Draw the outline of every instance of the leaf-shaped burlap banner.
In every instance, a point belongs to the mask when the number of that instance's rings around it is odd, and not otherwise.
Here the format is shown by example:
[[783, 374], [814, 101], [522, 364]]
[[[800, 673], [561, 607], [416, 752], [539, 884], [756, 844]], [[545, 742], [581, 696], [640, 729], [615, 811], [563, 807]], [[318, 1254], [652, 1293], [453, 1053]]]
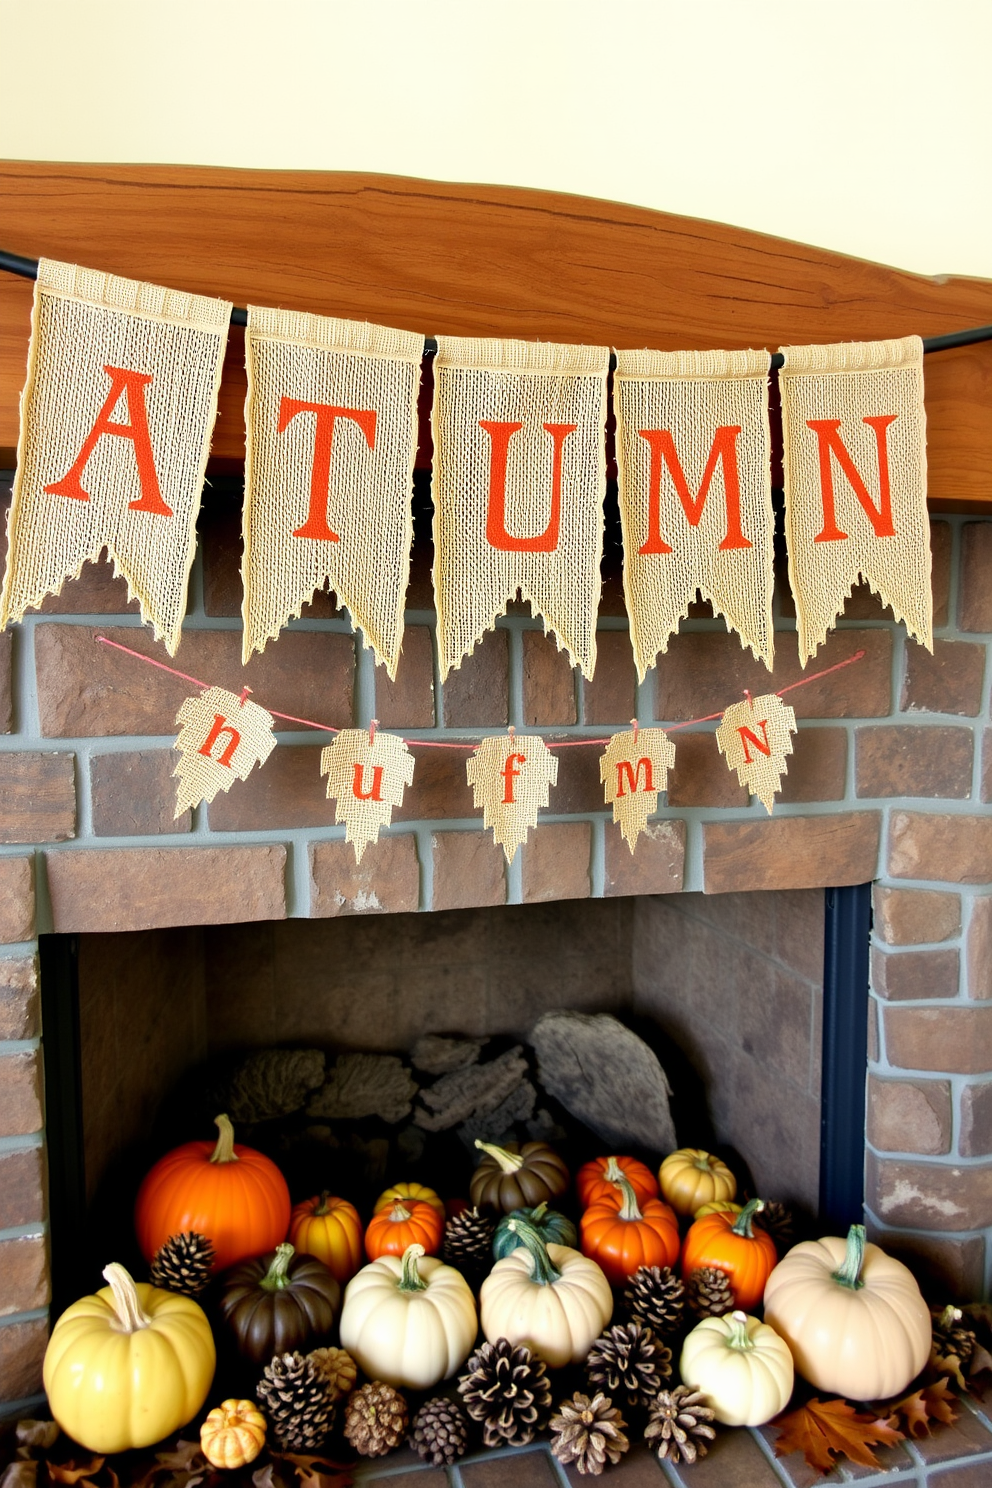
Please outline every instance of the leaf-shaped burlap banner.
[[558, 762], [538, 735], [515, 736], [511, 733], [484, 739], [470, 757], [466, 765], [468, 782], [473, 788], [475, 806], [482, 806], [485, 826], [492, 828], [495, 841], [502, 845], [508, 862], [512, 861], [517, 849], [526, 839], [530, 828], [536, 824], [539, 810], [548, 807], [550, 787], [557, 783]]
[[932, 604], [921, 339], [915, 336], [891, 341], [781, 348], [786, 362], [780, 374], [784, 447], [785, 519], [790, 581], [796, 603], [800, 661], [803, 666], [825, 639], [856, 582], [863, 577], [916, 639], [932, 651]]
[[327, 777], [326, 796], [335, 800], [335, 821], [346, 824], [346, 840], [354, 845], [356, 861], [360, 862], [367, 845], [377, 841], [381, 828], [390, 824], [394, 807], [402, 804], [404, 789], [413, 782], [414, 760], [402, 738], [381, 732], [349, 729], [339, 732], [333, 744], [321, 750], [320, 772]]
[[175, 819], [201, 801], [211, 802], [219, 791], [228, 791], [236, 779], [245, 780], [257, 762], [260, 766], [267, 760], [276, 742], [272, 732], [274, 717], [260, 706], [227, 690], [214, 686], [197, 696], [185, 699], [175, 720], [182, 725], [176, 743], [180, 758], [173, 773], [178, 780]]
[[43, 259], [38, 266], [27, 377], [21, 403], [21, 424], [8, 534], [8, 556], [0, 609], [0, 625], [20, 619], [105, 550], [140, 605], [141, 615], [173, 656], [178, 646], [195, 543], [195, 527], [213, 427], [231, 304]]
[[775, 795], [780, 788], [782, 775], [787, 773], [787, 756], [794, 751], [791, 736], [797, 729], [794, 710], [773, 693], [748, 699], [727, 708], [716, 731], [717, 746], [727, 759], [728, 768], [736, 770], [740, 784], [759, 798], [771, 815]]
[[649, 816], [657, 810], [658, 797], [667, 787], [667, 776], [675, 761], [675, 747], [663, 729], [633, 729], [612, 735], [600, 761], [600, 774], [607, 804], [613, 804], [613, 820], [620, 824], [622, 835], [633, 855], [637, 838], [646, 828]]

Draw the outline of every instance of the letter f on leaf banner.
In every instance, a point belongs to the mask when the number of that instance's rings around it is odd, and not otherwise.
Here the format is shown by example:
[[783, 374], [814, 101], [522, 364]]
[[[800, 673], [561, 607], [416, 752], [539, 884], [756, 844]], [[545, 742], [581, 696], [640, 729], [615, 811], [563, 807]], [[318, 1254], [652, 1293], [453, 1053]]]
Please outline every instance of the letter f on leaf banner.
[[256, 763], [261, 765], [267, 760], [276, 742], [272, 734], [273, 717], [262, 707], [232, 692], [212, 686], [198, 696], [189, 698], [181, 706], [176, 721], [182, 725], [176, 743], [180, 758], [173, 773], [179, 781], [174, 817], [178, 818], [188, 809], [202, 801], [212, 802], [218, 791], [228, 791], [235, 780], [245, 780]]
[[548, 807], [550, 786], [557, 784], [558, 763], [541, 738], [535, 735], [516, 736], [509, 734], [484, 739], [468, 760], [466, 765], [468, 783], [473, 787], [475, 805], [483, 807], [484, 826], [492, 828], [495, 841], [502, 845], [508, 862], [512, 861], [518, 847], [526, 840], [530, 828], [536, 824], [539, 810]]
[[648, 728], [631, 730], [613, 735], [600, 761], [600, 774], [607, 804], [612, 804], [614, 821], [620, 824], [622, 835], [633, 854], [638, 836], [646, 829], [648, 817], [657, 810], [658, 797], [667, 787], [667, 776], [675, 761], [675, 747], [663, 729]]
[[377, 841], [382, 827], [390, 824], [394, 807], [401, 805], [405, 788], [412, 783], [415, 762], [404, 741], [395, 735], [352, 729], [340, 731], [333, 744], [321, 750], [320, 772], [327, 777], [326, 797], [336, 800], [335, 821], [346, 824], [346, 840], [353, 844], [356, 860], [360, 862], [367, 845]]
[[769, 814], [773, 811], [774, 796], [781, 787], [781, 778], [787, 771], [787, 756], [793, 752], [792, 734], [797, 730], [794, 710], [773, 693], [731, 705], [726, 709], [716, 733], [718, 746], [730, 769], [736, 770], [740, 784], [759, 798]]

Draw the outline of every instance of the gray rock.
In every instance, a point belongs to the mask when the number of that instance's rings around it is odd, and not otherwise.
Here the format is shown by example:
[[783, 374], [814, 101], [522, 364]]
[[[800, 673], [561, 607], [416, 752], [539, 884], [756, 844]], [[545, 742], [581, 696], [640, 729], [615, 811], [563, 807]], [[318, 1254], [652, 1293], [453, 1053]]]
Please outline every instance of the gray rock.
[[482, 1048], [489, 1042], [487, 1038], [472, 1039], [429, 1034], [418, 1039], [410, 1055], [411, 1062], [415, 1068], [427, 1074], [439, 1076], [464, 1068], [478, 1061]]
[[358, 1119], [376, 1114], [389, 1123], [398, 1123], [409, 1115], [419, 1086], [397, 1056], [365, 1053], [339, 1055], [328, 1079], [307, 1104], [307, 1112], [310, 1116], [327, 1119]]
[[528, 1072], [527, 1062], [519, 1045], [487, 1063], [475, 1065], [448, 1074], [420, 1092], [421, 1105], [415, 1110], [414, 1121], [423, 1129], [436, 1132], [449, 1129], [475, 1117], [483, 1117], [496, 1110], [524, 1080]]
[[513, 1140], [515, 1123], [530, 1120], [536, 1101], [536, 1089], [529, 1080], [524, 1080], [490, 1113], [475, 1115], [458, 1128], [458, 1137], [475, 1157], [475, 1139], [502, 1145], [508, 1140]]
[[584, 1122], [604, 1140], [622, 1149], [629, 1143], [666, 1154], [677, 1146], [669, 1102], [671, 1088], [657, 1057], [643, 1040], [610, 1015], [590, 1015], [573, 1012], [546, 1013], [531, 1031], [531, 1041], [538, 1058], [540, 1083], [574, 1116]]
[[292, 1050], [271, 1049], [259, 1051], [246, 1057], [234, 1070], [227, 1084], [223, 1106], [234, 1123], [241, 1124], [267, 1120], [288, 1115], [304, 1107], [309, 1093], [323, 1084], [325, 1061], [323, 1053], [315, 1049]]

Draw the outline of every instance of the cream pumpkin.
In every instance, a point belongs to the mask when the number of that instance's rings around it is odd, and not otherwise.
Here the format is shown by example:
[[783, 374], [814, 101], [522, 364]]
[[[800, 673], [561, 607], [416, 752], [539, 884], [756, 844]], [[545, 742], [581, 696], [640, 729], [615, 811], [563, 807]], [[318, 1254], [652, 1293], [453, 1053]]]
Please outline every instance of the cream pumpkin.
[[536, 1229], [525, 1220], [513, 1217], [507, 1227], [519, 1235], [520, 1247], [496, 1263], [480, 1290], [480, 1314], [483, 1333], [490, 1343], [504, 1337], [512, 1344], [526, 1344], [552, 1367], [581, 1363], [612, 1315], [613, 1301], [610, 1285], [599, 1265], [571, 1248], [544, 1243]]
[[768, 1325], [739, 1311], [724, 1316], [704, 1318], [688, 1335], [683, 1346], [679, 1367], [682, 1381], [703, 1392], [718, 1421], [726, 1425], [757, 1427], [777, 1416], [788, 1404], [794, 1385], [794, 1364], [788, 1344]]
[[427, 1257], [421, 1244], [413, 1244], [399, 1257], [387, 1253], [363, 1268], [347, 1285], [340, 1324], [341, 1344], [370, 1378], [400, 1387], [424, 1390], [453, 1375], [468, 1356], [477, 1335], [477, 1314], [471, 1290], [459, 1272], [434, 1257]]
[[764, 1294], [765, 1320], [788, 1342], [798, 1372], [817, 1388], [858, 1400], [885, 1398], [901, 1392], [928, 1362], [931, 1340], [931, 1316], [909, 1268], [871, 1243], [866, 1244], [864, 1225], [852, 1225], [847, 1238], [829, 1237], [796, 1245], [769, 1275]]

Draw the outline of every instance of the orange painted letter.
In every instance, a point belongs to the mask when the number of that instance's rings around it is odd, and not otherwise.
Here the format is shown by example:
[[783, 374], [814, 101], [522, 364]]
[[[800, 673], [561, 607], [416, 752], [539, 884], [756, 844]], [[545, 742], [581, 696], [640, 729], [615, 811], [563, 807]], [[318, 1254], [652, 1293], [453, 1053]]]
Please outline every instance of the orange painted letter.
[[216, 762], [230, 769], [233, 756], [241, 741], [240, 733], [227, 723], [223, 715], [215, 713], [214, 722], [208, 735], [198, 752], [208, 758], [213, 758], [212, 748], [219, 741], [222, 735], [228, 735], [228, 740]]
[[381, 785], [384, 769], [383, 765], [373, 765], [372, 770], [372, 786], [370, 791], [364, 791], [364, 769], [361, 762], [355, 761], [353, 767], [353, 794], [356, 799], [382, 802]]
[[565, 439], [578, 427], [573, 424], [542, 424], [543, 428], [553, 437], [551, 512], [545, 532], [532, 537], [511, 536], [506, 527], [506, 478], [508, 449], [511, 436], [523, 426], [518, 422], [496, 422], [480, 420], [479, 425], [491, 439], [490, 470], [486, 534], [489, 544], [499, 550], [514, 552], [553, 552], [558, 546], [560, 526], [562, 469], [562, 454]]
[[692, 495], [670, 430], [640, 429], [638, 434], [648, 442], [651, 452], [648, 528], [648, 538], [639, 550], [640, 555], [667, 554], [674, 550], [660, 535], [660, 493], [663, 461], [667, 466], [687, 520], [695, 528], [700, 522], [711, 483], [718, 463], [722, 461], [727, 525], [726, 534], [718, 546], [721, 551], [753, 547], [752, 543], [743, 536], [741, 525], [741, 498], [737, 451], [737, 439], [742, 430], [742, 426], [721, 426], [716, 430], [697, 496]]
[[771, 755], [771, 746], [768, 740], [767, 731], [768, 725], [766, 720], [759, 720], [756, 726], [762, 730], [762, 736], [761, 740], [749, 727], [742, 726], [737, 729], [743, 746], [745, 763], [749, 764], [753, 762], [752, 756], [749, 749], [749, 742], [757, 749], [759, 753], [767, 757]]
[[823, 527], [813, 540], [820, 542], [844, 540], [849, 535], [840, 529], [836, 521], [831, 453], [835, 456], [872, 526], [877, 537], [896, 536], [892, 515], [887, 440], [887, 429], [899, 415], [865, 417], [862, 421], [872, 429], [876, 440], [879, 477], [879, 504], [877, 509], [839, 433], [840, 419], [808, 420], [807, 425], [818, 439], [819, 469], [823, 510]]
[[502, 772], [504, 780], [504, 791], [503, 804], [515, 804], [513, 781], [521, 772], [515, 765], [526, 763], [526, 756], [519, 753], [511, 753], [506, 760]]
[[339, 535], [330, 529], [327, 517], [331, 456], [335, 420], [340, 417], [354, 421], [362, 431], [371, 450], [375, 447], [377, 414], [375, 410], [360, 410], [298, 400], [283, 396], [281, 400], [277, 433], [282, 433], [298, 414], [306, 412], [316, 414], [316, 423], [308, 516], [305, 523], [293, 531], [292, 536], [334, 542], [340, 541]]
[[[141, 495], [128, 503], [129, 509], [167, 517], [174, 514], [161, 495], [150, 438], [144, 389], [153, 381], [152, 375], [106, 365], [103, 369], [111, 379], [111, 388], [92, 428], [67, 474], [60, 480], [45, 487], [45, 492], [83, 501], [90, 501], [90, 495], [82, 485], [83, 472], [100, 438], [105, 435], [121, 437], [131, 440], [136, 458]], [[131, 422], [121, 424], [110, 418], [123, 394]]]
[[[626, 783], [631, 793], [636, 793], [642, 789], [647, 792], [654, 791], [651, 759], [641, 756], [634, 765], [627, 761], [617, 761], [617, 783], [616, 798], [621, 799], [626, 793], [624, 787]], [[639, 784], [642, 765], [644, 769], [644, 782], [643, 789]]]

